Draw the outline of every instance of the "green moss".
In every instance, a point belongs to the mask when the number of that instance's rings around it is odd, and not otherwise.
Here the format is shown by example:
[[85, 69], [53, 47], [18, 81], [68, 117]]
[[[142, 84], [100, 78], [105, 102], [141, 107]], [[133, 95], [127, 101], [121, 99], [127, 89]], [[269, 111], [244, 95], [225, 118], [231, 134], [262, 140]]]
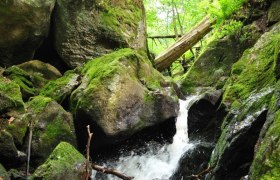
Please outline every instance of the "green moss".
[[231, 103], [237, 100], [244, 100], [249, 97], [252, 92], [258, 92], [259, 90], [272, 85], [277, 81], [274, 71], [275, 71], [276, 63], [278, 55], [280, 43], [280, 35], [275, 32], [280, 32], [279, 28], [271, 32], [266, 33], [253, 48], [245, 52], [240, 60], [233, 65], [231, 75], [230, 82], [226, 89], [223, 101], [227, 103]]
[[33, 175], [31, 179], [39, 179], [37, 178], [49, 180], [50, 179], [78, 179], [79, 173], [77, 170], [78, 164], [85, 162], [85, 158], [73, 147], [69, 144], [65, 142], [61, 142], [54, 150], [45, 163], [37, 168]]
[[[126, 0], [121, 2], [117, 3], [119, 5], [114, 5], [115, 2], [109, 1], [101, 1], [98, 3], [100, 8], [103, 9], [103, 10], [100, 16], [101, 17], [99, 26], [103, 30], [102, 34], [106, 37], [107, 36], [111, 38], [116, 40], [116, 42], [120, 42], [122, 47], [124, 47], [127, 42], [125, 42], [124, 34], [128, 34], [126, 32], [131, 30], [132, 29], [137, 29], [138, 24], [142, 19], [142, 11], [137, 2], [129, 1]], [[135, 39], [134, 38], [133, 36], [132, 36], [127, 40], [131, 42]]]
[[16, 66], [11, 66], [13, 67], [9, 67], [4, 73], [6, 75], [21, 87], [21, 91], [26, 94], [33, 95], [37, 94], [36, 93], [36, 89], [34, 87], [32, 81], [31, 83], [31, 78], [27, 72]]
[[79, 75], [72, 71], [73, 70], [66, 72], [62, 77], [55, 80], [51, 81], [44, 86], [41, 90], [39, 94], [41, 96], [50, 97], [60, 103], [61, 103], [69, 96], [76, 86], [78, 86], [79, 82]]
[[5, 78], [0, 77], [0, 111], [3, 111], [12, 108], [16, 108], [20, 110], [23, 110], [24, 108], [24, 104], [22, 99], [22, 95], [20, 91], [20, 88], [16, 83], [12, 82]]
[[42, 112], [45, 107], [52, 101], [54, 100], [52, 99], [47, 97], [41, 96], [35, 96], [37, 97], [33, 97], [27, 104], [27, 109], [29, 109], [34, 113], [38, 113]]
[[251, 171], [252, 173], [250, 177], [252, 179], [261, 179], [265, 180], [272, 179], [276, 179], [275, 180], [280, 178], [280, 163], [279, 165], [280, 159], [280, 139], [279, 135], [280, 131], [280, 110], [278, 110], [275, 114], [273, 121], [266, 133], [264, 138], [261, 141], [255, 155], [253, 163], [251, 167]]

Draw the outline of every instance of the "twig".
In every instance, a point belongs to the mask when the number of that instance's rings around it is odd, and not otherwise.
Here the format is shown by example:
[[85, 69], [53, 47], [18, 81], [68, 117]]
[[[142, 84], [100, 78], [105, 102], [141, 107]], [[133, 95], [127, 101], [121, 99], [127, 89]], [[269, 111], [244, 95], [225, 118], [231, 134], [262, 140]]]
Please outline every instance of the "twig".
[[134, 179], [134, 177], [130, 177], [123, 174], [119, 172], [114, 169], [112, 169], [104, 167], [94, 164], [92, 164], [92, 168], [97, 171], [100, 172], [108, 174], [111, 174], [116, 176], [124, 180], [130, 180]]
[[85, 180], [88, 180], [89, 178], [89, 176], [90, 172], [89, 174], [90, 160], [90, 143], [93, 135], [94, 134], [90, 132], [90, 127], [89, 125], [85, 126], [87, 127], [88, 136], [89, 136], [88, 138], [86, 150], [87, 150], [87, 154], [86, 159], [87, 157], [86, 162], [86, 174], [85, 178], [86, 176]]
[[211, 168], [209, 164], [208, 167], [197, 174], [189, 176], [189, 178], [196, 179], [194, 180], [199, 180], [201, 177], [202, 176], [206, 174], [207, 174], [212, 171], [212, 166]]
[[29, 174], [30, 164], [31, 148], [32, 139], [33, 133], [33, 125], [32, 120], [29, 124], [29, 136], [28, 143], [27, 158], [27, 165], [26, 172], [26, 176], [27, 178]]

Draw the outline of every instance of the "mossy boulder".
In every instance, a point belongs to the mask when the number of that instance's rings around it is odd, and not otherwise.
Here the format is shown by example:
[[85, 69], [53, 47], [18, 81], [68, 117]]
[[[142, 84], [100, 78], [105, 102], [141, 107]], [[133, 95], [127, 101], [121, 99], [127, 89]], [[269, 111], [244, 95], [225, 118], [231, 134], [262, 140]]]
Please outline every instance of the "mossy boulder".
[[32, 128], [31, 164], [34, 168], [45, 160], [60, 141], [66, 141], [76, 146], [76, 139], [72, 115], [64, 110], [57, 102], [50, 98], [40, 96], [36, 96], [30, 101], [26, 103], [25, 112], [14, 112], [7, 115], [13, 114], [3, 124], [1, 121], [0, 142], [0, 153], [4, 158], [0, 158], [6, 161], [4, 164], [10, 167], [20, 166], [26, 161], [26, 157], [23, 162], [21, 159], [27, 155], [21, 152], [26, 152], [28, 147], [28, 137]]
[[0, 1], [0, 14], [1, 18], [0, 25], [0, 34], [2, 35], [0, 41], [0, 66], [9, 66], [23, 62], [32, 59], [35, 51], [40, 45], [44, 39], [48, 34], [50, 22], [51, 13], [55, 4], [55, 0], [38, 0], [34, 1], [24, 0], [20, 0], [16, 1], [12, 0]]
[[49, 64], [36, 60], [32, 60], [21, 64], [12, 66], [8, 68], [4, 71], [3, 75], [7, 77], [20, 86], [21, 91], [23, 96], [23, 98], [26, 102], [30, 97], [37, 95], [39, 91], [49, 80], [53, 80], [58, 78], [62, 76], [61, 75], [59, 71], [54, 67]]
[[[26, 121], [32, 124], [31, 128], [33, 129], [32, 143], [31, 152], [31, 156], [32, 162], [35, 166], [39, 164], [47, 158], [55, 147], [59, 144], [60, 141], [65, 141], [71, 143], [72, 145], [76, 145], [76, 139], [72, 115], [64, 110], [62, 106], [61, 106], [55, 101], [53, 99], [41, 96], [37, 96], [27, 103], [27, 112], [22, 117], [22, 121]], [[24, 148], [27, 148], [26, 143]]]
[[115, 49], [127, 47], [138, 49], [146, 49], [146, 32], [145, 17], [143, 7], [143, 2], [138, 0], [101, 0], [94, 1], [88, 0], [70, 0], [58, 0], [56, 5], [55, 38], [55, 47], [60, 57], [71, 67], [75, 67], [80, 66], [88, 60], [93, 58], [98, 57], [113, 51]]
[[72, 180], [85, 179], [84, 175], [82, 170], [83, 164], [86, 161], [84, 157], [70, 144], [65, 142], [61, 142], [53, 151], [46, 161], [42, 165], [38, 167], [32, 176], [31, 179], [39, 179], [48, 180], [52, 179], [54, 180], [67, 179]]
[[47, 80], [54, 80], [62, 76], [58, 69], [57, 69], [53, 66], [47, 63], [41, 62], [43, 61], [35, 60], [30, 60], [32, 61], [25, 62], [21, 64], [19, 64], [16, 66], [23, 70], [27, 72], [29, 75], [34, 77], [39, 76]]
[[154, 69], [144, 53], [129, 49], [123, 49], [93, 60], [87, 63], [82, 70], [83, 77], [80, 85], [72, 94], [70, 100], [71, 110], [76, 116], [76, 125], [78, 132], [86, 137], [86, 125], [90, 124], [95, 133], [95, 143], [106, 143], [126, 138], [146, 127], [154, 125], [177, 116], [178, 106], [178, 99], [173, 89], [160, 73]]
[[268, 117], [266, 122], [261, 132], [259, 139], [255, 148], [255, 154], [254, 159], [252, 165], [250, 169], [250, 173], [249, 177], [253, 180], [258, 179], [275, 179], [275, 180], [280, 178], [280, 167], [279, 163], [280, 159], [280, 135], [279, 137], [280, 129], [280, 83], [279, 81], [270, 105], [270, 109], [268, 113]]
[[78, 86], [80, 83], [81, 75], [80, 77], [80, 72], [78, 72], [74, 70], [69, 70], [71, 71], [67, 71], [62, 77], [55, 80], [51, 81], [48, 83], [41, 89], [40, 94], [42, 96], [50, 97], [55, 100], [59, 103], [63, 103], [71, 94]]
[[241, 57], [244, 50], [253, 45], [260, 36], [260, 33], [257, 24], [253, 24], [244, 27], [240, 29], [236, 29], [232, 34], [219, 39], [214, 40], [208, 44], [206, 48], [194, 63], [187, 73], [182, 77], [182, 86], [181, 88], [185, 94], [192, 92], [194, 87], [214, 87], [218, 89], [222, 88], [230, 74], [231, 66]]
[[279, 11], [280, 7], [280, 0], [274, 0], [271, 5], [268, 12], [268, 23], [271, 24], [275, 23], [280, 21], [280, 15]]
[[22, 109], [24, 108], [24, 104], [22, 99], [22, 95], [20, 90], [20, 86], [14, 82], [4, 77], [0, 76], [0, 112], [3, 113], [13, 109]]

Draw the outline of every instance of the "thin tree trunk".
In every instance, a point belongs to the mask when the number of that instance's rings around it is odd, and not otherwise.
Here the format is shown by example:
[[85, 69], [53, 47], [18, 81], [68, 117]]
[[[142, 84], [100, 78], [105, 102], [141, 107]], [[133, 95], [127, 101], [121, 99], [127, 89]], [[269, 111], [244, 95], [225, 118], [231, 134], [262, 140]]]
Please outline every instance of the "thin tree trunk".
[[180, 38], [172, 45], [159, 55], [155, 58], [155, 65], [158, 70], [161, 71], [165, 69], [170, 66], [173, 62], [181, 56], [188, 50], [193, 46], [207, 34], [212, 30], [212, 26], [217, 21], [213, 20], [209, 20], [211, 19], [208, 17], [202, 20], [199, 24], [187, 33]]

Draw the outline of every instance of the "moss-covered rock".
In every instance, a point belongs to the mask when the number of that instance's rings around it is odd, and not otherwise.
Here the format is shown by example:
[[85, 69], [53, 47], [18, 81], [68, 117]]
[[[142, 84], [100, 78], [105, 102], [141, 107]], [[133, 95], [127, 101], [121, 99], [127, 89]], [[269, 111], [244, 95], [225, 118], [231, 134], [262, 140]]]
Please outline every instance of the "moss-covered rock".
[[272, 24], [280, 21], [280, 15], [279, 11], [280, 7], [280, 0], [274, 0], [271, 5], [268, 12], [268, 23]]
[[61, 77], [61, 75], [59, 71], [54, 67], [49, 64], [36, 60], [32, 60], [21, 64], [12, 66], [8, 68], [4, 71], [3, 75], [7, 77], [20, 86], [22, 94], [23, 94], [23, 98], [26, 102], [30, 97], [37, 95], [40, 89], [50, 80], [54, 80], [60, 77]]
[[271, 87], [277, 80], [277, 74], [274, 72], [279, 72], [278, 66], [277, 64], [278, 60], [278, 56], [280, 52], [280, 24], [277, 24], [268, 32], [263, 35], [258, 41], [253, 48], [245, 51], [241, 59], [233, 65], [230, 78], [225, 90], [223, 101], [224, 103], [229, 104], [233, 103], [238, 106], [241, 102], [243, 100], [247, 99], [253, 91], [256, 93], [260, 90], [267, 87]]
[[[23, 70], [27, 72], [30, 76], [35, 77], [33, 78], [35, 81], [36, 76], [39, 76], [47, 80], [54, 80], [62, 76], [58, 69], [57, 69], [53, 66], [47, 63], [41, 62], [43, 61], [35, 60], [30, 60], [32, 61], [25, 62], [21, 64], [19, 64], [16, 66]], [[38, 83], [34, 83], [36, 84], [40, 84], [39, 81]]]
[[88, 0], [84, 1], [80, 0], [58, 0], [56, 8], [55, 35], [55, 46], [58, 53], [63, 60], [71, 67], [79, 66], [88, 60], [93, 58], [98, 57], [113, 51], [114, 49], [128, 47], [138, 49], [146, 48], [146, 32], [145, 18], [142, 1], [136, 0], [125, 0], [121, 1], [117, 0], [100, 0], [94, 1]]
[[37, 165], [46, 159], [52, 151], [57, 145], [61, 141], [65, 141], [70, 143], [75, 146], [76, 142], [76, 139], [73, 122], [73, 118], [71, 114], [67, 112], [56, 102], [50, 98], [39, 96], [35, 96], [31, 101], [27, 103], [27, 112], [22, 117], [22, 121], [27, 121], [32, 124], [31, 128], [33, 129], [32, 143], [31, 152], [31, 157], [33, 165]]
[[[53, 99], [41, 96], [37, 96], [30, 100], [32, 101], [27, 102], [25, 108], [25, 112], [21, 111], [22, 112], [17, 111], [13, 113], [8, 114], [10, 117], [3, 123], [1, 123], [0, 139], [0, 154], [7, 156], [4, 164], [10, 167], [19, 166], [27, 160], [22, 161], [22, 157], [26, 155], [21, 152], [26, 152], [28, 145], [28, 137], [32, 128], [31, 164], [32, 167], [35, 167], [45, 160], [51, 152], [60, 141], [66, 141], [72, 144], [72, 145], [76, 145], [76, 139], [73, 122], [73, 118], [71, 114], [67, 112], [56, 102]], [[9, 156], [5, 152], [13, 153], [13, 155]]]
[[242, 29], [238, 28], [230, 35], [210, 42], [205, 50], [198, 58], [190, 69], [182, 78], [182, 86], [181, 88], [185, 94], [192, 91], [194, 87], [216, 87], [217, 89], [222, 88], [230, 74], [231, 67], [241, 56], [244, 50], [253, 45], [260, 36], [260, 33], [256, 24], [252, 24], [244, 27]]
[[[280, 43], [280, 38], [279, 34], [280, 30], [280, 24], [275, 26], [268, 32], [263, 35], [253, 47], [245, 52], [240, 60], [233, 65], [230, 79], [226, 85], [225, 92], [222, 102], [228, 105], [230, 111], [223, 123], [222, 128], [222, 133], [212, 154], [210, 164], [213, 169], [211, 176], [214, 179], [226, 178], [231, 177], [239, 178], [248, 174], [249, 167], [253, 159], [254, 152], [254, 148], [264, 123], [267, 119], [267, 111], [272, 108], [268, 105], [273, 101], [272, 95], [277, 87], [277, 72], [280, 70], [277, 65]], [[262, 148], [270, 148], [270, 146], [265, 146]], [[279, 167], [273, 165], [276, 169]]]
[[174, 95], [174, 90], [168, 84], [162, 75], [152, 67], [151, 63], [147, 59], [145, 55], [140, 54], [136, 51], [129, 49], [123, 49], [93, 60], [87, 63], [82, 71], [83, 77], [80, 85], [72, 94], [70, 100], [72, 112], [76, 115], [77, 128], [79, 128], [79, 132], [86, 133], [85, 125], [90, 124], [96, 132], [96, 136], [95, 142], [99, 141], [106, 144], [106, 140], [96, 137], [102, 134], [107, 140], [111, 137], [115, 138], [126, 138], [138, 131], [146, 127], [154, 125], [177, 115], [178, 105], [178, 100], [176, 95]]
[[48, 180], [52, 179], [54, 180], [67, 179], [72, 180], [83, 179], [86, 177], [83, 177], [82, 164], [85, 163], [85, 159], [74, 147], [69, 144], [65, 142], [61, 142], [53, 151], [49, 157], [46, 162], [37, 168], [33, 175], [32, 175], [31, 179], [39, 179]]
[[0, 76], [0, 112], [6, 112], [12, 109], [23, 109], [24, 105], [22, 98], [22, 95], [20, 90], [20, 86], [15, 83], [4, 77]]
[[4, 67], [16, 64], [32, 59], [35, 50], [39, 47], [43, 40], [47, 35], [49, 30], [50, 20], [51, 13], [55, 4], [55, 0], [38, 0], [34, 1], [26, 0], [20, 0], [16, 1], [12, 0], [0, 1], [0, 15], [1, 19], [0, 24], [0, 32], [1, 36], [0, 43], [0, 65]]
[[65, 99], [69, 97], [72, 92], [80, 83], [80, 74], [76, 72], [71, 70], [71, 71], [66, 72], [62, 77], [55, 80], [51, 81], [45, 86], [41, 89], [40, 94], [42, 96], [50, 97], [55, 100], [59, 103], [62, 103]]
[[280, 178], [280, 166], [278, 162], [280, 161], [280, 135], [279, 137], [280, 129], [280, 109], [279, 111], [280, 105], [280, 83], [279, 81], [275, 92], [270, 105], [270, 109], [268, 113], [268, 118], [263, 128], [259, 139], [257, 144], [255, 148], [255, 153], [254, 160], [250, 169], [250, 179], [254, 180], [259, 179], [275, 179], [275, 180]]

